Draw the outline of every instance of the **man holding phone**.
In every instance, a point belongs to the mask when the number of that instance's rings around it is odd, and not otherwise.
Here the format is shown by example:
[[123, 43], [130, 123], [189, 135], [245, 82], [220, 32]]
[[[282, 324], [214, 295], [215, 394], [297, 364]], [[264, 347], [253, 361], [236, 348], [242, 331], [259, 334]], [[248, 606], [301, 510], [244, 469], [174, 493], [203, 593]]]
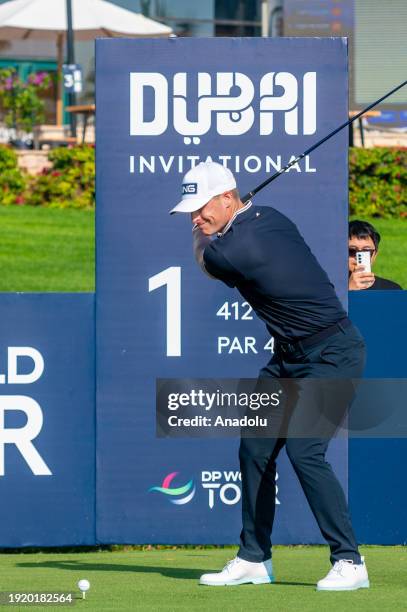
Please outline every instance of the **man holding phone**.
[[400, 290], [403, 288], [393, 281], [376, 276], [372, 272], [372, 265], [376, 259], [381, 238], [380, 234], [370, 223], [359, 220], [349, 222], [349, 290], [361, 290], [365, 289], [378, 290]]
[[[233, 174], [219, 163], [205, 162], [197, 165], [183, 177], [182, 200], [169, 212], [190, 214], [193, 225], [193, 246], [196, 260], [205, 273], [231, 287], [236, 287], [275, 339], [275, 350], [272, 359], [260, 372], [260, 378], [331, 378], [348, 379], [359, 378], [363, 373], [365, 350], [363, 339], [346, 315], [330, 281], [293, 222], [272, 207], [255, 205], [240, 200]], [[359, 553], [342, 487], [325, 457], [329, 442], [328, 437], [321, 439], [284, 436], [271, 438], [241, 438], [239, 455], [242, 483], [242, 512], [243, 526], [238, 554], [222, 571], [201, 576], [200, 583], [209, 586], [270, 583], [274, 581], [271, 558], [271, 537], [275, 508], [276, 457], [284, 446], [322, 533], [330, 546], [332, 569], [317, 585], [317, 590], [353, 590], [369, 587], [366, 567]], [[327, 398], [317, 393], [310, 398], [305, 394], [299, 396], [294, 408], [300, 414], [309, 414], [310, 402], [323, 413], [326, 408]]]

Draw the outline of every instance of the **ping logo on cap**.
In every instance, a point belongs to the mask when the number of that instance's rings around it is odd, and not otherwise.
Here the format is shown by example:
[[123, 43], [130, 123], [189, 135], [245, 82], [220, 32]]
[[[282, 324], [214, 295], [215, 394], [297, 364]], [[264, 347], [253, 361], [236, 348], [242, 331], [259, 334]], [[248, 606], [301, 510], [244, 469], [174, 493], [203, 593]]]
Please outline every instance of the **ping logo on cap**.
[[182, 195], [187, 194], [197, 194], [198, 190], [198, 186], [197, 183], [186, 183], [182, 184]]

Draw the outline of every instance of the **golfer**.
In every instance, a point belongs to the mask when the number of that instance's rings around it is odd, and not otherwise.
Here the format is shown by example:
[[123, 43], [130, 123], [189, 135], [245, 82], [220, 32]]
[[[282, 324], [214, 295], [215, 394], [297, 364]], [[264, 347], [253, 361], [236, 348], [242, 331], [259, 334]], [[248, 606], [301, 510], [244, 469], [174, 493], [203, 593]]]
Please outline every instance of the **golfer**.
[[[254, 310], [275, 340], [275, 351], [271, 361], [260, 371], [260, 377], [309, 378], [359, 378], [363, 372], [365, 351], [363, 339], [347, 317], [328, 277], [305, 242], [294, 223], [272, 207], [253, 205], [250, 201], [245, 204], [240, 200], [233, 174], [219, 163], [205, 162], [197, 165], [184, 176], [181, 201], [169, 212], [190, 213], [193, 225], [193, 245], [196, 259], [205, 273], [237, 289]], [[322, 534], [330, 546], [332, 567], [327, 576], [317, 583], [317, 590], [353, 590], [369, 586], [367, 570], [358, 550], [343, 490], [325, 457], [329, 440], [305, 438], [267, 438], [241, 438], [239, 455], [242, 480], [242, 515], [243, 523], [238, 554], [218, 573], [204, 574], [200, 579], [201, 584], [213, 586], [274, 582], [271, 557], [271, 535], [275, 510], [275, 480], [277, 455], [284, 445]], [[303, 407], [296, 405], [296, 410], [307, 409], [306, 400]]]

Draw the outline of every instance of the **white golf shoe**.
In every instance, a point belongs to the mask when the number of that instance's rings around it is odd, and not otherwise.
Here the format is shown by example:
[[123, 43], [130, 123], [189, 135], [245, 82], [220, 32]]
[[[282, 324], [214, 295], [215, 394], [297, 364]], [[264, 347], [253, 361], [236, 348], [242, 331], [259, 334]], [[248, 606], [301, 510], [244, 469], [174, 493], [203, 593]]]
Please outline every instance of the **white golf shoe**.
[[336, 562], [325, 578], [321, 579], [317, 584], [317, 590], [322, 591], [343, 591], [356, 590], [360, 588], [369, 588], [370, 585], [367, 570], [364, 561], [364, 557], [361, 557], [362, 563], [360, 564], [355, 564], [351, 561], [342, 559]]
[[275, 581], [272, 571], [272, 564], [271, 559], [258, 563], [246, 561], [236, 556], [234, 559], [228, 562], [221, 572], [217, 573], [211, 573], [202, 575], [199, 582], [201, 585], [214, 586], [218, 586], [237, 585], [249, 583], [256, 584], [271, 583]]

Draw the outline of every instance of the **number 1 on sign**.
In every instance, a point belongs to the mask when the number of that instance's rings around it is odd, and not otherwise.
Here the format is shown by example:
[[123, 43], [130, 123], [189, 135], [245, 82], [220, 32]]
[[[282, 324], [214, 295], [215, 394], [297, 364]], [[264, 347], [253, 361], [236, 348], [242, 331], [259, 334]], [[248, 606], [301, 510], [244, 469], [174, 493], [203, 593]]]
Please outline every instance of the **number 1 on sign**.
[[166, 328], [167, 332], [166, 337], [167, 347], [166, 356], [181, 356], [181, 267], [170, 267], [149, 278], [149, 292], [153, 291], [158, 288], [163, 286], [167, 286], [166, 297]]

